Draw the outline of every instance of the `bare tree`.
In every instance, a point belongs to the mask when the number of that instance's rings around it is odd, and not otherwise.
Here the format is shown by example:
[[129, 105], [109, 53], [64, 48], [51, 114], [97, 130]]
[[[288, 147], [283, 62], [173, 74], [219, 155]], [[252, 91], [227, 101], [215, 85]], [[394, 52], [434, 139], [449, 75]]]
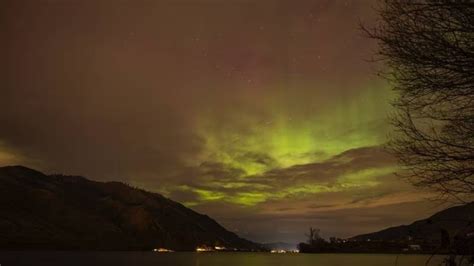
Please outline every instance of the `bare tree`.
[[474, 193], [474, 2], [466, 1], [434, 1], [382, 0], [379, 10], [380, 19], [372, 30], [365, 28], [366, 32], [379, 43], [378, 58], [387, 64], [387, 72], [381, 73], [393, 83], [397, 96], [393, 104], [396, 110], [393, 119], [394, 130], [389, 147], [399, 160], [402, 167], [401, 175], [409, 179], [414, 185], [434, 190], [441, 199], [462, 202], [472, 201]]
[[309, 245], [313, 245], [318, 244], [324, 242], [324, 240], [320, 235], [320, 229], [315, 228], [311, 227], [309, 229], [309, 234], [305, 235], [308, 237], [308, 243]]

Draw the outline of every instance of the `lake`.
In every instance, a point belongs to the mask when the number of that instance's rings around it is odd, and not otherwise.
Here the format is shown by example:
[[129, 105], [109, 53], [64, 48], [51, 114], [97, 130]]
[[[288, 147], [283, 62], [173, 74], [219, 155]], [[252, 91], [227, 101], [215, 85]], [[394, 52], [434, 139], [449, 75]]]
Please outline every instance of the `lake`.
[[[32, 266], [52, 266], [61, 265], [73, 266], [78, 265], [99, 266], [110, 265], [117, 266], [126, 265], [149, 266], [228, 266], [311, 266], [317, 265], [328, 266], [392, 266], [396, 265], [397, 259], [397, 255], [385, 254], [282, 254], [260, 253], [194, 253], [190, 252], [176, 253], [134, 252], [19, 252], [0, 252], [0, 266], [21, 266], [25, 265]], [[422, 255], [398, 255], [398, 265], [405, 266], [425, 265], [428, 256]], [[441, 257], [435, 257], [429, 265], [439, 265], [442, 259]]]

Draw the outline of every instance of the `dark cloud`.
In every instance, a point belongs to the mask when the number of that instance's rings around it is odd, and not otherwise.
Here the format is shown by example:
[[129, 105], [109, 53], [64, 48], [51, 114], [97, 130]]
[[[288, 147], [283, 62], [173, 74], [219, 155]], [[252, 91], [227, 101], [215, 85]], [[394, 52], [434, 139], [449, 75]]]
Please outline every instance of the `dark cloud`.
[[309, 208], [314, 209], [327, 208], [331, 207], [335, 207], [338, 205], [330, 204], [325, 204], [327, 205], [321, 204], [312, 204], [308, 206]]
[[169, 193], [169, 197], [179, 202], [195, 202], [199, 201], [199, 195], [195, 192], [188, 190], [173, 190]]
[[366, 169], [374, 169], [393, 166], [395, 163], [394, 158], [377, 145], [373, 147], [365, 147], [348, 150], [325, 161], [316, 163], [312, 163], [301, 165], [297, 165], [281, 169], [273, 169], [260, 176], [256, 176], [251, 179], [251, 182], [271, 182], [278, 181], [285, 185], [296, 184], [294, 183], [311, 181], [323, 183], [328, 182], [334, 182], [336, 178], [345, 173], [357, 172]]
[[[381, 229], [385, 224], [405, 223], [434, 211], [433, 206], [423, 202], [423, 196], [407, 184], [401, 184], [399, 179], [393, 174], [394, 159], [378, 146], [350, 149], [321, 162], [292, 166], [287, 168], [273, 169], [263, 174], [254, 176], [226, 175], [224, 170], [212, 178], [217, 182], [213, 186], [208, 182], [198, 182], [195, 188], [222, 192], [225, 196], [215, 200], [201, 200], [194, 198], [198, 203], [194, 208], [208, 213], [212, 213], [227, 225], [255, 239], [290, 239], [294, 241], [303, 236], [304, 230], [310, 226], [320, 227], [326, 236], [336, 235], [341, 236], [349, 236], [362, 232]], [[236, 205], [232, 197], [239, 193], [258, 194], [266, 195], [265, 201], [254, 206]], [[228, 184], [234, 182], [241, 182], [246, 185], [230, 189], [222, 188], [220, 184]], [[402, 210], [403, 214], [389, 213], [380, 214], [385, 210]], [[356, 180], [347, 179], [347, 175], [354, 176]], [[317, 184], [323, 188], [311, 189]], [[432, 209], [422, 210], [430, 205]], [[274, 224], [267, 228], [264, 224]], [[408, 207], [409, 212], [403, 210]], [[219, 168], [225, 167], [219, 164]]]

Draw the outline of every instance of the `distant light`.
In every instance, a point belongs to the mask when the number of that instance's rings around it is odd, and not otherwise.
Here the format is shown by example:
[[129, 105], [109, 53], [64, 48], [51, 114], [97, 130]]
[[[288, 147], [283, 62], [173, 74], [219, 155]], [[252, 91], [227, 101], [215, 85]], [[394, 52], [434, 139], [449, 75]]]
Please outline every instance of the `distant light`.
[[213, 251], [215, 250], [211, 248], [206, 246], [200, 246], [202, 247], [197, 247], [196, 250], [196, 252], [208, 252]]
[[220, 246], [215, 246], [214, 249], [217, 250], [226, 250], [226, 247]]
[[157, 249], [153, 249], [154, 252], [174, 252], [174, 251], [169, 249], [163, 248], [159, 248]]
[[287, 253], [287, 251], [285, 250], [279, 249], [281, 250], [271, 250], [271, 253], [276, 253], [280, 254]]
[[159, 248], [158, 251], [159, 252], [173, 252], [175, 251], [163, 248]]

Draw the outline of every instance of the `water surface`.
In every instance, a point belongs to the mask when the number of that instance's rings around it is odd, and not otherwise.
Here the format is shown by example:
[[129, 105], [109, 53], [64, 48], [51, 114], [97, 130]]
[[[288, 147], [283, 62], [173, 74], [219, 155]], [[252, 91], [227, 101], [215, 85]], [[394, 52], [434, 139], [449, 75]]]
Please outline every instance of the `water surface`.
[[[422, 255], [400, 255], [384, 254], [282, 254], [260, 253], [169, 253], [144, 252], [0, 252], [0, 266], [21, 266], [25, 265], [32, 266], [51, 266], [62, 265], [73, 266], [77, 265], [100, 266], [105, 266], [109, 265], [118, 266], [126, 265], [149, 266], [263, 266], [313, 266], [317, 265], [326, 266], [376, 266], [393, 265], [410, 266], [425, 265], [428, 256]], [[442, 259], [441, 257], [435, 257], [429, 265], [439, 265]]]

